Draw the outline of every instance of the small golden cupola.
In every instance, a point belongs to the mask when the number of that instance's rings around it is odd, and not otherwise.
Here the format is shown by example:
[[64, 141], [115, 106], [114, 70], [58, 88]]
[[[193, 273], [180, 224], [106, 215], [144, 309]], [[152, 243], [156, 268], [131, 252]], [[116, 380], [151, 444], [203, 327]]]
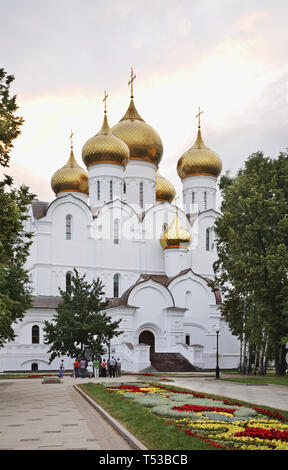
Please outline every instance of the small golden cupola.
[[172, 203], [173, 199], [175, 198], [176, 192], [174, 187], [172, 183], [161, 175], [157, 169], [156, 174], [156, 200], [159, 202], [163, 202], [168, 201], [166, 202]]
[[88, 174], [86, 170], [81, 167], [77, 162], [74, 156], [73, 145], [72, 140], [73, 134], [71, 130], [70, 140], [71, 138], [71, 147], [70, 156], [66, 164], [61, 168], [54, 173], [51, 179], [51, 187], [55, 194], [57, 195], [62, 192], [75, 192], [82, 193], [88, 195], [89, 191], [88, 186]]
[[104, 163], [110, 163], [119, 165], [125, 167], [128, 161], [129, 155], [129, 149], [125, 142], [112, 133], [107, 117], [106, 100], [108, 96], [105, 91], [104, 102], [105, 100], [104, 118], [102, 126], [99, 132], [85, 143], [82, 149], [82, 159], [86, 166], [87, 167], [97, 164]]
[[174, 248], [187, 248], [191, 242], [191, 236], [189, 231], [183, 228], [180, 224], [178, 214], [178, 209], [175, 202], [175, 215], [172, 223], [162, 234], [160, 238], [160, 243], [163, 249], [164, 250]]
[[198, 117], [198, 131], [196, 140], [193, 146], [182, 155], [178, 161], [177, 168], [178, 175], [183, 179], [191, 176], [200, 175], [207, 175], [216, 178], [218, 177], [222, 170], [222, 163], [220, 158], [217, 153], [207, 147], [204, 142], [202, 138], [200, 126], [200, 116], [202, 112], [199, 107], [199, 111], [196, 117]]
[[163, 145], [159, 134], [149, 125], [142, 119], [137, 110], [134, 103], [133, 86], [133, 82], [136, 77], [131, 67], [131, 78], [128, 84], [131, 88], [130, 104], [126, 112], [122, 118], [117, 124], [113, 126], [112, 131], [115, 135], [124, 141], [128, 145], [130, 153], [129, 160], [137, 160], [150, 162], [158, 166], [161, 160], [163, 152]]

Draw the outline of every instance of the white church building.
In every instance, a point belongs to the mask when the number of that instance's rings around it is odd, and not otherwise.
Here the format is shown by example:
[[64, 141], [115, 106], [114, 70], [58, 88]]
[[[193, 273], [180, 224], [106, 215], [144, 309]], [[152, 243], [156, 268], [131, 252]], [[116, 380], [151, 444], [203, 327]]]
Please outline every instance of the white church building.
[[[123, 333], [111, 341], [109, 354], [120, 357], [123, 370], [135, 372], [154, 366], [162, 362], [164, 369], [192, 370], [179, 368], [179, 362], [200, 369], [215, 369], [217, 329], [219, 329], [219, 366], [226, 369], [235, 368], [239, 365], [239, 345], [220, 315], [221, 294], [211, 292], [207, 281], [213, 278], [213, 263], [217, 259], [213, 226], [216, 219], [222, 215], [216, 210], [217, 179], [222, 169], [221, 158], [204, 144], [201, 134], [199, 112], [198, 131], [194, 144], [178, 159], [177, 170], [183, 186], [181, 209], [177, 207], [174, 187], [161, 173], [163, 146], [160, 136], [139, 114], [134, 105], [132, 76], [130, 104], [122, 119], [111, 128], [108, 123], [105, 98], [104, 120], [101, 129], [83, 145], [81, 166], [75, 159], [71, 134], [71, 148], [67, 163], [52, 176], [51, 183], [56, 198], [49, 202], [34, 200], [31, 206], [25, 230], [34, 232], [33, 242], [27, 263], [33, 288], [33, 304], [22, 321], [15, 324], [16, 339], [0, 350], [0, 371], [58, 370], [60, 359], [56, 359], [49, 365], [48, 345], [44, 344], [43, 329], [45, 320], [51, 321], [60, 300], [59, 289], [69, 289], [74, 268], [90, 282], [97, 277], [101, 279], [109, 306], [106, 312], [114, 320], [121, 319], [120, 328]], [[65, 368], [72, 368], [74, 358], [65, 358]]]

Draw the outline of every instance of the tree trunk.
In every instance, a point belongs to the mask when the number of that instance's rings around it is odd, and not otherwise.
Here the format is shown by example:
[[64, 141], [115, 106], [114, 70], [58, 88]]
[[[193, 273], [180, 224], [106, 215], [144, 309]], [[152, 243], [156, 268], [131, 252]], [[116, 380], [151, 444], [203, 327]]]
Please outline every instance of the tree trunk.
[[275, 369], [276, 375], [282, 376], [285, 375], [286, 369], [287, 369], [287, 365], [285, 357], [287, 352], [285, 345], [280, 346], [276, 345], [275, 347], [276, 351], [275, 356]]

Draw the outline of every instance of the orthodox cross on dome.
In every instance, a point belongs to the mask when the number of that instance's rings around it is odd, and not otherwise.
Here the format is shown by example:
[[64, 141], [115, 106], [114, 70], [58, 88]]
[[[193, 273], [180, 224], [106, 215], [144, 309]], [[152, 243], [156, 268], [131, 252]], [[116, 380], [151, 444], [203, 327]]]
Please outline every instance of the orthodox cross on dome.
[[105, 89], [103, 101], [104, 103], [104, 113], [107, 113], [106, 105], [106, 101], [108, 97], [108, 95]]
[[136, 76], [133, 71], [133, 69], [131, 66], [130, 81], [129, 80], [128, 85], [131, 85], [131, 98], [133, 98], [133, 82], [136, 78]]
[[200, 111], [200, 107], [198, 107], [198, 115], [197, 113], [196, 118], [198, 118], [198, 127], [200, 130], [200, 117], [203, 112], [204, 111]]
[[74, 134], [72, 130], [71, 129], [71, 133], [69, 139], [70, 137], [71, 143], [71, 149], [73, 149], [73, 140], [72, 139]]

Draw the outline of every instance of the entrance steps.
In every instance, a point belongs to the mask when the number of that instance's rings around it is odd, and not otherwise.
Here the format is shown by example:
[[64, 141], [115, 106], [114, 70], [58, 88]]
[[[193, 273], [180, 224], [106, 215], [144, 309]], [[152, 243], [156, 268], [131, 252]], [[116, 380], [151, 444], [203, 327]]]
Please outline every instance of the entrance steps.
[[153, 352], [150, 357], [151, 363], [151, 368], [158, 372], [194, 372], [201, 370], [189, 362], [186, 358], [179, 353], [159, 353]]

